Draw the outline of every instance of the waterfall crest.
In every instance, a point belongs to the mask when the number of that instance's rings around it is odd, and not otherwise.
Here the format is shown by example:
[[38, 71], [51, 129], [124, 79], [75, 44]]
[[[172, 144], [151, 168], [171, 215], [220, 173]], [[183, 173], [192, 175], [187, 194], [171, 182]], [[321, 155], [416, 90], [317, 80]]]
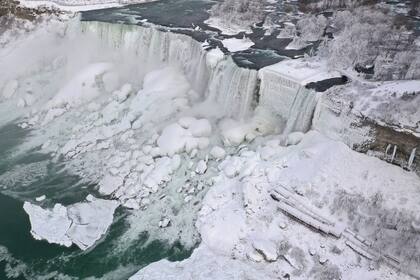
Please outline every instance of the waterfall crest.
[[102, 44], [114, 49], [120, 49], [135, 55], [139, 66], [139, 75], [166, 65], [180, 67], [187, 77], [193, 88], [203, 100], [208, 98], [221, 106], [226, 116], [242, 119], [249, 115], [251, 104], [257, 81], [257, 71], [238, 67], [230, 57], [226, 57], [213, 66], [208, 64], [206, 58], [207, 53], [202, 44], [185, 35], [168, 32], [151, 27], [144, 27], [132, 25], [114, 24], [99, 22], [82, 22], [82, 32], [96, 35], [100, 39]]
[[251, 117], [254, 103], [258, 103], [257, 110], [259, 119], [268, 123], [279, 131], [286, 133], [297, 131], [307, 132], [311, 127], [314, 111], [319, 97], [314, 91], [307, 89], [300, 83], [278, 72], [262, 69], [260, 71], [239, 67], [230, 56], [225, 56], [214, 65], [207, 61], [207, 52], [201, 43], [186, 35], [171, 32], [153, 27], [145, 27], [134, 25], [115, 24], [100, 22], [82, 22], [82, 32], [92, 34], [99, 38], [101, 44], [112, 49], [120, 49], [130, 53], [138, 60], [138, 72], [140, 76], [154, 69], [167, 65], [179, 67], [186, 75], [194, 90], [201, 99], [215, 103], [221, 108], [225, 116], [241, 120]]

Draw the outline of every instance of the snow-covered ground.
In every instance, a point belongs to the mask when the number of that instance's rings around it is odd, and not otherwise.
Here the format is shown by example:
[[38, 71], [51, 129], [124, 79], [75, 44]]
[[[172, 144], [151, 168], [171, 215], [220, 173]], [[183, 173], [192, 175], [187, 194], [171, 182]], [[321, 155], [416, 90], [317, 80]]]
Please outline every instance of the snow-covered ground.
[[[220, 173], [215, 179], [216, 183], [206, 195], [196, 224], [203, 241], [188, 260], [176, 264], [163, 260], [140, 271], [133, 279], [160, 279], [165, 276], [174, 279], [269, 279], [279, 276], [292, 275], [294, 279], [387, 279], [410, 279], [410, 277], [394, 272], [384, 264], [378, 265], [369, 250], [395, 255], [399, 251], [410, 250], [398, 257], [402, 263], [410, 263], [411, 244], [397, 238], [382, 225], [376, 224], [374, 216], [378, 215], [400, 213], [404, 215], [416, 215], [420, 196], [420, 182], [417, 176], [374, 158], [354, 152], [342, 143], [329, 140], [316, 132], [309, 132], [298, 145], [280, 146], [278, 137], [271, 137], [253, 149], [244, 149], [237, 155], [230, 156], [218, 165]], [[307, 224], [298, 223], [296, 219], [309, 221], [312, 216], [319, 225], [330, 223], [340, 234], [339, 238], [315, 231]], [[372, 247], [366, 246], [358, 240], [374, 243]], [[290, 205], [296, 208], [299, 214], [292, 213]], [[353, 231], [357, 233], [357, 237], [353, 237]]]
[[[73, 22], [43, 26], [25, 37], [8, 43], [0, 51], [3, 64], [12, 69], [0, 77], [2, 124], [17, 118], [22, 128], [31, 128], [31, 136], [20, 148], [22, 152], [37, 147], [56, 158], [63, 158], [68, 170], [97, 185], [101, 198], [92, 198], [67, 206], [57, 204], [52, 208], [39, 207], [49, 198], [25, 202], [24, 207], [30, 218], [33, 237], [68, 246], [74, 243], [82, 249], [94, 247], [106, 233], [118, 204], [132, 211], [128, 219], [131, 228], [121, 237], [121, 246], [127, 245], [146, 231], [154, 238], [191, 247], [201, 242], [189, 259], [173, 263], [163, 260], [143, 268], [131, 279], [273, 279], [278, 277], [300, 279], [411, 279], [406, 273], [418, 275], [420, 216], [420, 181], [418, 175], [370, 156], [355, 152], [342, 142], [329, 139], [318, 131], [310, 130], [319, 95], [303, 87], [306, 83], [339, 76], [338, 72], [328, 70], [324, 63], [308, 63], [303, 60], [287, 61], [258, 71], [240, 68], [217, 49], [206, 53], [203, 45], [186, 36], [143, 27], [96, 23]], [[361, 109], [379, 99], [385, 103], [395, 83], [369, 89], [357, 105]], [[255, 89], [260, 99], [254, 116]], [[417, 87], [418, 82], [410, 82], [403, 91]], [[259, 74], [262, 84], [257, 87]], [[394, 97], [406, 98], [403, 93]]]
[[83, 11], [116, 7], [124, 6], [125, 5], [142, 3], [155, 1], [157, 0], [19, 0], [20, 4], [25, 7], [32, 8], [44, 7], [53, 8], [58, 8], [59, 10], [73, 12]]
[[341, 73], [335, 70], [330, 69], [327, 65], [325, 61], [317, 61], [294, 59], [296, 60], [286, 60], [263, 68], [261, 72], [263, 73], [269, 72], [274, 73], [297, 83], [304, 85], [314, 82], [320, 81], [333, 78], [341, 77], [343, 75]]
[[420, 89], [420, 80], [409, 80], [405, 81], [394, 81], [378, 83], [356, 90], [346, 93], [351, 96], [354, 101], [354, 108], [362, 113], [363, 115], [375, 120], [384, 125], [393, 125], [402, 129], [406, 129], [420, 137]]

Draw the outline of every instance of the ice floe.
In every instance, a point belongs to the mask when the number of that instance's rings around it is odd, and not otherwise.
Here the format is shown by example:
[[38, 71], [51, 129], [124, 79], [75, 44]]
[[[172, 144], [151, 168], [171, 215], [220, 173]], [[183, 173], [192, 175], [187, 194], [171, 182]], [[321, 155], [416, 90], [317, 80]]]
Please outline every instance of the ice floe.
[[49, 242], [69, 247], [74, 243], [81, 249], [85, 250], [93, 246], [106, 232], [113, 220], [114, 210], [120, 205], [115, 201], [99, 199], [89, 196], [86, 202], [82, 202], [66, 206], [56, 203], [52, 209], [44, 209], [29, 202], [24, 203], [24, 209], [29, 216], [31, 224], [31, 232], [34, 237], [39, 240], [44, 239]]

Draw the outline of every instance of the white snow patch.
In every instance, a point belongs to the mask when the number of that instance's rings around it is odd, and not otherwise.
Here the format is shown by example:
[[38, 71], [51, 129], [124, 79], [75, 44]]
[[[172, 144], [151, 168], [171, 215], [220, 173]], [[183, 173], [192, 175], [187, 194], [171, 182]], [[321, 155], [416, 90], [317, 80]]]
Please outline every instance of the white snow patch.
[[250, 47], [254, 45], [254, 43], [248, 38], [239, 39], [235, 38], [229, 38], [221, 41], [224, 46], [225, 47], [231, 52], [236, 52], [246, 50], [250, 48]]
[[294, 60], [284, 60], [275, 64], [268, 66], [263, 68], [261, 72], [268, 72], [275, 73], [289, 80], [294, 81], [302, 85], [305, 85], [311, 82], [315, 82], [333, 78], [341, 77], [342, 76], [340, 72], [334, 70], [330, 70], [326, 62], [316, 61], [305, 61], [301, 59]]

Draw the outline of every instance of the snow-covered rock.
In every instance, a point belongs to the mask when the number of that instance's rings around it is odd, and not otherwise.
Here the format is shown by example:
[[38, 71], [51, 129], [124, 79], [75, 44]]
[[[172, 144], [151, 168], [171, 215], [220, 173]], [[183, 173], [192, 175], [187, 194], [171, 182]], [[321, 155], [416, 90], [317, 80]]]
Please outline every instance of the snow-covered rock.
[[262, 254], [265, 260], [271, 262], [276, 261], [278, 257], [276, 244], [268, 240], [265, 240], [257, 239], [252, 242], [252, 246], [261, 254]]
[[113, 92], [113, 95], [116, 101], [120, 103], [124, 102], [128, 97], [131, 93], [133, 89], [131, 84], [124, 84], [120, 89]]
[[207, 164], [204, 160], [200, 160], [197, 164], [195, 171], [198, 174], [204, 174], [207, 170]]
[[214, 158], [219, 160], [224, 158], [226, 156], [226, 152], [222, 147], [216, 146], [214, 147], [210, 150], [210, 155]]
[[170, 224], [170, 219], [166, 218], [162, 219], [164, 220], [159, 221], [159, 227], [161, 228], [165, 228], [169, 226]]

